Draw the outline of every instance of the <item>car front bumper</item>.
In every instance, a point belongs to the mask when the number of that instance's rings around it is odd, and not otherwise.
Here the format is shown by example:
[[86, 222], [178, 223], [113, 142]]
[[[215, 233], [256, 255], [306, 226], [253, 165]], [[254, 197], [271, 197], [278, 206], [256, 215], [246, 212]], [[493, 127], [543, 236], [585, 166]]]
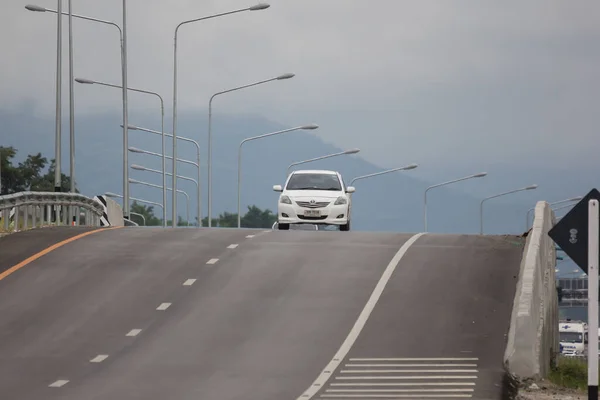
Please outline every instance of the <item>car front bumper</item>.
[[[278, 222], [281, 224], [295, 224], [302, 223], [332, 225], [343, 225], [348, 223], [348, 204], [337, 205], [333, 205], [333, 200], [330, 205], [322, 208], [307, 208], [301, 207], [296, 204], [291, 204], [279, 203], [278, 208]], [[305, 216], [305, 210], [312, 211], [318, 211], [320, 215], [318, 217], [310, 216]]]

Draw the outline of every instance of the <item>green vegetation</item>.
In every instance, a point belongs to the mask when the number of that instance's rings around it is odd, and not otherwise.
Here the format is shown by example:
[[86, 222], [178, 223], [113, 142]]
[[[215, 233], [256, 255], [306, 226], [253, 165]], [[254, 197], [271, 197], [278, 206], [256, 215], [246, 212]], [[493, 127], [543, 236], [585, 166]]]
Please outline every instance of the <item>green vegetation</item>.
[[[277, 218], [275, 214], [270, 210], [263, 210], [254, 205], [248, 207], [248, 212], [241, 217], [241, 226], [245, 228], [271, 228]], [[144, 216], [146, 224], [146, 226], [162, 226], [162, 219], [154, 215], [154, 206], [148, 206], [133, 202], [130, 208], [130, 211]], [[230, 213], [226, 212], [212, 219], [212, 227], [237, 227], [237, 213]], [[141, 225], [145, 222], [137, 215], [131, 214], [131, 220]], [[177, 224], [179, 226], [188, 226], [188, 222], [179, 217]], [[208, 218], [204, 217], [202, 222], [202, 226], [208, 226]], [[189, 226], [197, 226], [197, 217], [194, 222], [190, 222]], [[169, 219], [166, 224], [169, 226], [173, 223]]]
[[[0, 166], [1, 172], [0, 177], [1, 187], [0, 196], [25, 191], [41, 191], [54, 192], [55, 159], [49, 160], [40, 153], [27, 156], [26, 160], [14, 166], [13, 160], [17, 153], [16, 148], [0, 146]], [[248, 212], [241, 217], [241, 226], [247, 228], [270, 228], [276, 220], [276, 215], [269, 210], [263, 210], [253, 205], [248, 207]], [[162, 219], [156, 216], [153, 207], [133, 202], [130, 208], [132, 212], [143, 215], [147, 226], [162, 226]], [[237, 213], [231, 213], [225, 212], [212, 220], [212, 226], [219, 227], [237, 227]], [[70, 189], [70, 178], [61, 173], [61, 190], [68, 193]], [[130, 219], [140, 225], [144, 224], [143, 219], [136, 215], [132, 214]], [[189, 226], [180, 216], [177, 223], [178, 226]], [[208, 219], [204, 218], [202, 222], [202, 226], [208, 226]], [[190, 221], [190, 226], [197, 226], [197, 217], [194, 221]], [[170, 227], [172, 222], [168, 219], [167, 223]]]
[[587, 364], [585, 359], [566, 357], [560, 357], [557, 364], [549, 374], [549, 380], [556, 385], [572, 389], [586, 390], [587, 386]]
[[[25, 161], [18, 163], [18, 165], [13, 165], [13, 160], [17, 153], [16, 149], [12, 147], [6, 147], [0, 146], [0, 158], [1, 176], [0, 174], [1, 188], [0, 195], [10, 194], [25, 191], [54, 191], [55, 159], [49, 161], [40, 153], [33, 155], [28, 155]], [[70, 178], [61, 173], [61, 190], [64, 192], [70, 192]]]

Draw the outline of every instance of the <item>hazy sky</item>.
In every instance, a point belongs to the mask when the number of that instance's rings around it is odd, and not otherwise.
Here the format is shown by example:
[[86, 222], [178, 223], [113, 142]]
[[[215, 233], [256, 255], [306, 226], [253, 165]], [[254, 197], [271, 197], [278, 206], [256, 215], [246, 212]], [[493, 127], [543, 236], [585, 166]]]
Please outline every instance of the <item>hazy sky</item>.
[[[222, 96], [214, 102], [215, 112], [254, 113], [287, 125], [319, 123], [321, 137], [342, 147], [361, 147], [361, 156], [386, 167], [415, 162], [439, 168], [450, 163], [482, 169], [495, 163], [543, 164], [550, 156], [561, 165], [582, 166], [587, 157], [597, 156], [600, 89], [600, 4], [590, 0], [573, 2], [552, 0], [521, 2], [358, 0], [272, 0], [269, 10], [242, 13], [183, 26], [179, 35], [179, 110], [205, 112], [211, 93], [289, 72], [297, 73], [293, 80], [279, 81]], [[56, 14], [25, 11], [26, 1], [4, 0], [0, 14], [0, 107], [8, 109], [34, 103], [39, 113], [53, 114], [56, 53]], [[172, 97], [174, 28], [180, 21], [251, 6], [255, 0], [128, 0], [129, 86], [158, 91], [164, 95], [170, 116]], [[119, 38], [116, 28], [84, 21], [75, 21], [75, 76], [120, 84]], [[76, 113], [81, 114], [122, 107], [118, 89], [76, 85]], [[121, 0], [75, 0], [73, 12], [121, 23]], [[130, 97], [131, 110], [158, 106], [154, 99], [133, 93]], [[64, 111], [67, 116], [67, 24], [64, 18]], [[26, 0], [55, 10], [57, 0]]]

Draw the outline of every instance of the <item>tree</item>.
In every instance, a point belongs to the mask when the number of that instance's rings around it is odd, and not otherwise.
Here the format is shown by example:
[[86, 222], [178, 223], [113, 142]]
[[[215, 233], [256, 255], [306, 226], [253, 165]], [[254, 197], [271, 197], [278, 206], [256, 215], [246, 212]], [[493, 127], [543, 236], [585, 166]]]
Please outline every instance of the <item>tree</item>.
[[[278, 217], [269, 210], [262, 210], [258, 207], [254, 205], [248, 207], [248, 212], [242, 216], [240, 223], [241, 223], [241, 227], [248, 228], [271, 228]], [[224, 212], [217, 217], [212, 219], [212, 226], [219, 227], [237, 227], [237, 222], [238, 214], [234, 213]], [[204, 217], [202, 222], [203, 226], [208, 226], [208, 217]]]
[[267, 209], [264, 211], [254, 205], [248, 207], [248, 211], [241, 219], [241, 226], [247, 228], [271, 228], [277, 219], [277, 216], [273, 214], [271, 210]]
[[[25, 161], [21, 162], [16, 166], [13, 165], [13, 160], [17, 153], [16, 149], [12, 147], [4, 147], [0, 146], [0, 161], [1, 171], [0, 176], [1, 188], [0, 195], [22, 192], [23, 191], [37, 191], [54, 192], [55, 159], [51, 160], [49, 166], [47, 158], [40, 153], [33, 155], [29, 154]], [[61, 191], [66, 192], [70, 192], [70, 178], [61, 173]], [[75, 192], [80, 193], [76, 187]]]
[[[130, 207], [130, 212], [136, 213], [144, 216], [145, 220], [146, 226], [162, 226], [162, 219], [157, 218], [154, 214], [154, 207], [138, 204], [135, 200]], [[129, 217], [139, 225], [143, 225], [143, 219], [137, 215], [133, 214]]]

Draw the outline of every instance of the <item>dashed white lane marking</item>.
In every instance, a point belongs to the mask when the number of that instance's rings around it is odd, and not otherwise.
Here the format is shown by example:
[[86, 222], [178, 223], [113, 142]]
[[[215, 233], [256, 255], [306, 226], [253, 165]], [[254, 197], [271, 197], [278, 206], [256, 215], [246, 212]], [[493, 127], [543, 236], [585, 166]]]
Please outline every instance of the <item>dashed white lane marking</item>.
[[238, 244], [231, 244], [226, 248], [232, 249], [236, 249], [234, 248], [238, 247]]
[[159, 305], [156, 310], [158, 310], [162, 311], [167, 309], [171, 304], [172, 303], [163, 303]]
[[195, 279], [188, 279], [182, 284], [185, 286], [189, 286], [193, 285], [193, 283], [197, 280]]
[[216, 258], [213, 258], [209, 260], [209, 262], [208, 260], [206, 264], [214, 264], [218, 262], [220, 260]]
[[246, 238], [251, 238], [255, 237], [255, 235], [247, 235]]
[[61, 387], [68, 383], [70, 381], [66, 380], [58, 380], [49, 385], [49, 387]]
[[127, 333], [126, 336], [130, 337], [134, 337], [138, 335], [142, 330], [140, 329], [133, 329]]
[[108, 358], [108, 355], [97, 355], [97, 356], [90, 360], [90, 362], [97, 363], [99, 363], [103, 361]]
[[385, 287], [400, 261], [405, 254], [415, 241], [425, 234], [421, 233], [411, 237], [409, 240], [404, 243], [389, 263], [385, 270], [353, 327], [337, 352], [313, 383], [306, 391], [297, 398], [297, 400], [307, 400], [313, 398], [318, 391], [323, 387], [330, 377], [333, 371], [337, 368], [349, 351], [355, 342], [358, 336], [364, 327], [368, 319], [379, 299]]

